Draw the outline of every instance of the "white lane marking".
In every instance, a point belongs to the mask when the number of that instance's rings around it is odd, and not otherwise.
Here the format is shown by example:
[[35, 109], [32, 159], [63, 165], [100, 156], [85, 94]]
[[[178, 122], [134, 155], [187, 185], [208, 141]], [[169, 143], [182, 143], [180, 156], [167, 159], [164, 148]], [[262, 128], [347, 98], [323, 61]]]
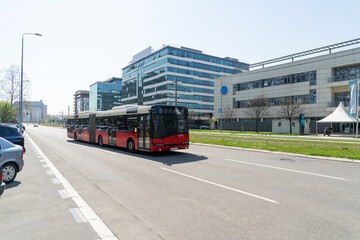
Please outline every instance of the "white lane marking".
[[[89, 223], [97, 234], [99, 235], [100, 239], [105, 240], [111, 239], [112, 240], [117, 240], [117, 238], [111, 231], [96, 214], [83, 199], [77, 192], [52, 163], [35, 143], [26, 132], [25, 134], [38, 152], [39, 152], [52, 171], [52, 172], [61, 183], [64, 187], [64, 188], [78, 207], [79, 207], [79, 210], [82, 214], [91, 212], [91, 218], [85, 218]], [[81, 205], [78, 204], [81, 203]]]
[[44, 163], [46, 162], [42, 159], [40, 159], [39, 162]]
[[266, 198], [261, 196], [243, 191], [223, 185], [219, 184], [206, 180], [199, 178], [186, 174], [172, 170], [171, 170], [167, 168], [159, 167], [162, 169], [171, 172], [193, 179], [210, 184], [226, 189], [234, 191], [246, 195], [259, 199], [273, 203], [278, 204], [278, 202], [271, 199]]
[[60, 184], [59, 180], [56, 178], [52, 178], [51, 180], [53, 184]]
[[280, 170], [293, 172], [310, 175], [321, 177], [329, 178], [333, 179], [347, 181], [351, 181], [348, 179], [337, 177], [326, 175], [319, 174], [315, 173], [301, 171], [290, 169], [278, 167], [267, 165], [253, 163], [236, 160], [230, 159], [225, 159], [226, 161], [230, 161], [239, 163], [251, 165], [263, 167], [275, 169]]
[[44, 168], [48, 168], [48, 165], [47, 164], [43, 164], [42, 167]]
[[115, 155], [117, 155], [117, 153], [105, 150], [101, 149], [96, 149], [100, 151], [101, 151]]
[[54, 174], [53, 171], [49, 170], [46, 170], [46, 174], [49, 175], [53, 175]]
[[58, 192], [60, 195], [62, 199], [66, 199], [71, 197], [70, 196], [64, 189], [62, 190], [58, 190]]
[[86, 220], [79, 210], [78, 208], [73, 208], [69, 209], [70, 212], [73, 217], [77, 223], [87, 222], [86, 221]]

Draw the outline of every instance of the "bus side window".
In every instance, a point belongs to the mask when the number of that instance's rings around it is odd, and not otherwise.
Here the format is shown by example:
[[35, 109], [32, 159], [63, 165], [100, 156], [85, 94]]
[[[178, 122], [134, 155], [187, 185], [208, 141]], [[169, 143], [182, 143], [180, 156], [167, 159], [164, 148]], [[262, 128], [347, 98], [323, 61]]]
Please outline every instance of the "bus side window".
[[128, 116], [127, 119], [127, 123], [129, 132], [137, 132], [138, 119], [137, 116], [131, 115], [133, 116]]
[[127, 132], [127, 128], [126, 119], [128, 119], [124, 116], [119, 116], [114, 119], [116, 122], [116, 127], [118, 132]]

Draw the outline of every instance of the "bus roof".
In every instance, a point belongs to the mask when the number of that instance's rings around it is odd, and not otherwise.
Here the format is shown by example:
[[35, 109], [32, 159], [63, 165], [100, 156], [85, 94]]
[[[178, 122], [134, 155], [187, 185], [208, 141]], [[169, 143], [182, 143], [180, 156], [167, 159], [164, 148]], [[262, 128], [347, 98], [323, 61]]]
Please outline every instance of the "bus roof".
[[110, 110], [104, 111], [100, 111], [86, 112], [68, 116], [67, 120], [68, 119], [76, 119], [89, 118], [90, 113], [91, 114], [96, 114], [96, 117], [101, 117], [116, 116], [120, 115], [139, 114], [144, 114], [149, 113], [152, 106], [131, 105], [126, 105], [122, 106], [118, 106], [114, 107]]

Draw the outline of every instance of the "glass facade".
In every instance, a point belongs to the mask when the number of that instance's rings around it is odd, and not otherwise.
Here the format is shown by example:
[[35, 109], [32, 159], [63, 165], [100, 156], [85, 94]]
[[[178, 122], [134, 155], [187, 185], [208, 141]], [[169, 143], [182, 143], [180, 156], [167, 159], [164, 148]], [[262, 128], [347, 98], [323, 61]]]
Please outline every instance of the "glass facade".
[[[215, 57], [204, 54], [200, 51], [182, 47], [178, 48], [168, 46], [138, 61], [131, 64], [123, 69], [122, 98], [123, 104], [136, 104], [140, 105], [155, 104], [162, 104], [171, 106], [175, 105], [175, 100], [178, 106], [184, 106], [196, 110], [202, 110], [195, 113], [213, 113], [214, 107], [214, 78], [239, 73], [239, 69], [244, 69], [248, 70], [248, 64], [237, 61], [236, 59]], [[177, 90], [177, 96], [174, 94]]]
[[[316, 98], [316, 90], [314, 89], [309, 91], [309, 94], [305, 95], [287, 96], [272, 98], [268, 98], [269, 107], [270, 106], [277, 106], [281, 105], [282, 102], [287, 99], [292, 99], [293, 102], [307, 104], [316, 104], [317, 99]], [[236, 101], [234, 97], [233, 102], [233, 107], [236, 108], [246, 108], [249, 106], [250, 102], [249, 100], [241, 101]]]
[[[350, 93], [348, 92], [336, 92], [338, 93], [334, 93], [335, 107], [337, 107], [341, 101], [342, 103], [343, 101], [344, 106], [347, 107], [349, 106], [350, 100]], [[359, 99], [357, 100], [360, 100], [360, 90], [359, 93]], [[360, 103], [360, 101], [357, 102]]]
[[121, 98], [122, 86], [121, 79], [117, 80], [115, 80], [107, 82], [98, 82], [90, 86], [90, 110], [93, 111], [103, 111], [112, 109], [114, 106], [118, 106], [122, 105]]
[[222, 65], [234, 68], [239, 68], [248, 69], [248, 64], [228, 59], [211, 56], [203, 54], [200, 51], [196, 52], [184, 49], [180, 49], [172, 47], [167, 47], [165, 48], [160, 50], [142, 60], [132, 64], [128, 66], [123, 69], [123, 74], [125, 74], [131, 71], [147, 64], [153, 61], [166, 55], [171, 55], [185, 58], [198, 60], [206, 62], [211, 63]]
[[360, 65], [355, 65], [351, 66], [348, 66], [335, 68], [334, 71], [334, 77], [336, 82], [340, 81], [355, 80], [360, 78]]
[[309, 82], [309, 85], [316, 85], [316, 71], [309, 71], [311, 72], [307, 72], [282, 76], [267, 79], [263, 79], [255, 81], [248, 82], [236, 84], [233, 85], [233, 92], [235, 95], [235, 92], [240, 91], [248, 90], [252, 89], [269, 87], [282, 85], [287, 84], [291, 84], [301, 82]]

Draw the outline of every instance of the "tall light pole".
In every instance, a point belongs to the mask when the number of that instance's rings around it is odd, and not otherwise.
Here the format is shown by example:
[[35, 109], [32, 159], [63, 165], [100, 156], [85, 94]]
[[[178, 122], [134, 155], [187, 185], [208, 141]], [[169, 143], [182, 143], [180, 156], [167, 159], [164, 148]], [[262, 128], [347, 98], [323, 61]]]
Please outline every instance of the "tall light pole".
[[24, 37], [25, 35], [29, 35], [42, 36], [41, 34], [37, 33], [24, 33], [22, 36], [22, 46], [21, 63], [21, 78], [20, 95], [19, 113], [20, 117], [20, 128], [22, 132], [23, 116], [23, 59], [24, 41]]
[[175, 106], [177, 106], [177, 78], [176, 76], [175, 85]]

